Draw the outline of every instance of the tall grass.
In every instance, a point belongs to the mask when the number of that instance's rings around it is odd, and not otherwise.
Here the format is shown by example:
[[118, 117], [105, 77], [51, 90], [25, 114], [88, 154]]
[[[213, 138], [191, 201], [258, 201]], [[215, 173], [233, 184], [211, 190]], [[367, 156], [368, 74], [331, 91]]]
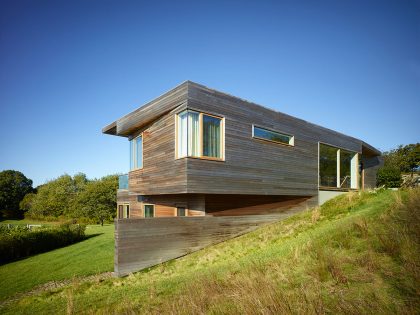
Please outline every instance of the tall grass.
[[[407, 194], [394, 193], [392, 206], [388, 208], [378, 216], [369, 217], [361, 216], [348, 221], [326, 235], [319, 235], [302, 246], [297, 246], [285, 259], [260, 262], [255, 261], [249, 266], [239, 272], [229, 274], [225, 277], [218, 277], [215, 273], [199, 278], [183, 287], [182, 293], [167, 299], [156, 309], [146, 307], [143, 311], [152, 313], [191, 314], [376, 314], [420, 314], [420, 262], [419, 258], [420, 222], [420, 190], [411, 190]], [[370, 196], [361, 194], [352, 194], [337, 200], [332, 201], [321, 208], [315, 208], [312, 212], [311, 221], [316, 222], [320, 217], [329, 218], [346, 215], [346, 211], [351, 211], [369, 200]], [[340, 205], [345, 200], [345, 206]]]
[[17, 304], [4, 309], [4, 314], [26, 313], [30, 314], [50, 312], [57, 313], [118, 314], [419, 314], [419, 207], [420, 190], [403, 192], [380, 191], [373, 193], [354, 193], [341, 196], [328, 202], [322, 206], [234, 239], [121, 279], [114, 279], [77, 285], [22, 300]]

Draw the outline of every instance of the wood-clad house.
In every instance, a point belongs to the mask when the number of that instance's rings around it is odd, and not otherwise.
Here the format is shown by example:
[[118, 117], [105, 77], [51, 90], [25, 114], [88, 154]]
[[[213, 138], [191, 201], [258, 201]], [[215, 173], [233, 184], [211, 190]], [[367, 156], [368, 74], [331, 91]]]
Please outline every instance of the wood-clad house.
[[363, 141], [215, 90], [187, 81], [102, 129], [104, 133], [128, 138], [130, 145], [130, 170], [127, 177], [121, 176], [118, 194], [118, 218], [129, 218], [185, 216], [260, 214], [273, 212], [284, 204], [297, 203], [310, 199], [316, 202], [321, 202], [341, 192], [375, 186], [376, 169], [380, 166], [380, 152]]

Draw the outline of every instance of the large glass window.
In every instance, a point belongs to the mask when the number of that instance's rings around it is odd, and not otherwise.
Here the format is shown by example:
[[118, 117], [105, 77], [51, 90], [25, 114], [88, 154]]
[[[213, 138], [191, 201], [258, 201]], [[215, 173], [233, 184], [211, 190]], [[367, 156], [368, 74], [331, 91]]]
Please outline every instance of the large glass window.
[[209, 115], [193, 111], [186, 110], [177, 115], [177, 157], [200, 157], [222, 159], [223, 157], [223, 120], [222, 118]]
[[289, 145], [294, 145], [294, 137], [292, 136], [273, 131], [259, 127], [255, 126], [253, 126], [253, 137], [256, 138], [270, 141]]
[[324, 187], [341, 188], [348, 188], [357, 189], [358, 187], [357, 181], [358, 165], [358, 157], [357, 153], [352, 152], [323, 144], [319, 144], [319, 185]]
[[138, 169], [143, 167], [143, 153], [142, 136], [140, 135], [130, 141], [130, 170]]

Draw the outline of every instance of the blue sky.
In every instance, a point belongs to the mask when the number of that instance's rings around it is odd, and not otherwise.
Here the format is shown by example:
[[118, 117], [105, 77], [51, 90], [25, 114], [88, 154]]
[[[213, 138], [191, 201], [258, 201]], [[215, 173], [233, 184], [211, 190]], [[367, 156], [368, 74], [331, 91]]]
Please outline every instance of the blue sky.
[[85, 172], [90, 178], [128, 171], [128, 144], [127, 139], [100, 134], [102, 127], [186, 80], [191, 80], [205, 85], [364, 140], [384, 151], [396, 146], [420, 141], [420, 1], [146, 1], [2, 1], [0, 5], [0, 168], [20, 170], [37, 185], [66, 173]]

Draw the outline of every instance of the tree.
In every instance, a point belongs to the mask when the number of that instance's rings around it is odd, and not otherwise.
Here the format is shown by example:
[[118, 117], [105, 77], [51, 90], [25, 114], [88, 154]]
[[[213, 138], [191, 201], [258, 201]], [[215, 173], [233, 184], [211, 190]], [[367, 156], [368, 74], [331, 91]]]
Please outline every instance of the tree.
[[118, 175], [111, 175], [102, 178], [99, 180], [94, 180], [87, 183], [85, 189], [79, 193], [73, 206], [74, 208], [73, 215], [76, 217], [84, 217], [97, 220], [103, 225], [104, 221], [112, 219], [116, 214], [116, 191], [118, 187]]
[[378, 170], [377, 175], [377, 186], [384, 186], [387, 188], [395, 188], [400, 187], [402, 182], [401, 173], [399, 169], [395, 167], [391, 167], [387, 166], [389, 167], [383, 167]]
[[399, 145], [397, 148], [383, 153], [384, 159], [384, 167], [397, 168], [402, 172], [408, 173], [412, 173], [420, 169], [420, 143], [415, 143], [417, 144]]
[[31, 209], [33, 201], [36, 196], [36, 194], [34, 193], [29, 193], [27, 194], [26, 194], [19, 204], [20, 210], [24, 211], [28, 211]]
[[72, 205], [75, 199], [75, 195], [80, 191], [83, 190], [87, 182], [86, 176], [83, 174], [76, 174], [73, 179], [70, 175], [65, 174], [39, 187], [36, 195], [31, 202], [30, 208], [27, 214], [29, 217], [40, 218], [48, 216], [56, 217], [61, 216], [70, 216], [72, 211]]
[[21, 217], [22, 213], [19, 208], [19, 204], [26, 194], [33, 191], [32, 180], [27, 178], [24, 174], [18, 171], [12, 170], [7, 170], [0, 172], [0, 210], [3, 215], [9, 217]]

